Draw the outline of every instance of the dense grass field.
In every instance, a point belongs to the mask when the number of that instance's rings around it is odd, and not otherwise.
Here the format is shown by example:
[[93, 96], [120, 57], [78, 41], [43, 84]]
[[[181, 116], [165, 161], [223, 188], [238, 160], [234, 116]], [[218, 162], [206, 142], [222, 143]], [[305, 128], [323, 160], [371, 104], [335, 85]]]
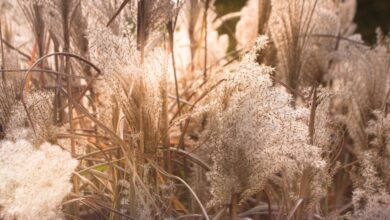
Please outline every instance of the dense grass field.
[[261, 220], [390, 219], [390, 16], [390, 1], [380, 0], [168, 0], [0, 0], [0, 220], [105, 220], [152, 219]]

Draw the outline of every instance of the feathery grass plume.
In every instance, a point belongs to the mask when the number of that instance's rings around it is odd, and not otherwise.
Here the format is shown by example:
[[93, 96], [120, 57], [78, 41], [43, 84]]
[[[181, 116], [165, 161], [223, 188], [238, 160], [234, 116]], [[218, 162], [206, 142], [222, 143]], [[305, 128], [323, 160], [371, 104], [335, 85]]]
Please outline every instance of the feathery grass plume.
[[[211, 206], [228, 204], [231, 194], [239, 194], [241, 200], [249, 197], [262, 190], [270, 179], [279, 174], [289, 182], [294, 183], [305, 168], [309, 168], [320, 172], [325, 166], [325, 162], [321, 157], [321, 150], [317, 147], [308, 144], [308, 127], [305, 121], [308, 117], [308, 110], [300, 108], [295, 110], [289, 106], [290, 96], [280, 88], [273, 87], [269, 75], [274, 69], [264, 66], [260, 66], [254, 62], [255, 54], [248, 54], [234, 73], [228, 73], [227, 81], [223, 88], [216, 91], [216, 100], [213, 104], [213, 109], [210, 113], [209, 125], [203, 136], [202, 145], [210, 151], [213, 164], [211, 170], [208, 175], [211, 186], [211, 193], [213, 197], [209, 204]], [[267, 41], [263, 36], [258, 42], [258, 49], [265, 47]], [[319, 182], [310, 187], [320, 187]]]
[[272, 39], [277, 49], [278, 67], [279, 74], [292, 89], [297, 89], [302, 76], [302, 71], [305, 61], [308, 56], [307, 50], [308, 46], [307, 42], [310, 34], [312, 32], [315, 22], [312, 18], [318, 8], [318, 0], [312, 0], [307, 1], [303, 0], [290, 0], [286, 1], [282, 0], [271, 0], [272, 10], [269, 23]]
[[268, 21], [271, 11], [271, 0], [249, 0], [246, 5], [241, 9], [240, 14], [240, 19], [236, 26], [236, 31], [235, 36], [240, 47], [241, 48], [245, 48], [249, 47], [250, 48], [254, 45], [259, 34], [265, 34], [267, 30], [267, 25]]
[[122, 35], [115, 35], [111, 29], [104, 27], [100, 27], [96, 28], [89, 28], [88, 34], [90, 41], [91, 58], [93, 62], [97, 64], [104, 74], [109, 76], [116, 75], [128, 75], [137, 74], [141, 72], [139, 66], [140, 60], [138, 56], [138, 52], [136, 50], [136, 43], [134, 42], [135, 36], [132, 32], [126, 29], [123, 31]]
[[165, 24], [172, 18], [177, 15], [179, 9], [182, 4], [182, 1], [162, 0], [138, 0], [137, 3], [137, 48], [140, 52], [141, 58], [141, 63], [143, 63], [143, 60], [146, 46], [149, 38], [153, 31]]
[[379, 155], [374, 152], [367, 151], [358, 156], [360, 160], [361, 165], [360, 170], [358, 176], [358, 181], [354, 182], [355, 190], [354, 188], [352, 200], [354, 207], [354, 211], [353, 218], [368, 220], [369, 219], [388, 219], [390, 216], [389, 207], [390, 209], [390, 194], [386, 190], [386, 186], [382, 180], [374, 165], [375, 161]]
[[[52, 219], [61, 217], [61, 200], [74, 188], [62, 210], [81, 219], [120, 219], [191, 218], [202, 212], [206, 218], [243, 218], [332, 219], [353, 217], [358, 219], [389, 218], [390, 196], [390, 131], [390, 77], [390, 39], [379, 32], [377, 45], [369, 47], [356, 35], [353, 21], [357, 0], [249, 0], [242, 10], [220, 16], [215, 0], [17, 0], [0, 0], [0, 10], [6, 21], [2, 22], [3, 42], [1, 63], [7, 71], [6, 82], [0, 82], [0, 112], [1, 138], [8, 142], [0, 142], [0, 219]], [[20, 64], [27, 68], [44, 55], [49, 55], [27, 77], [28, 88], [20, 101], [17, 85]], [[229, 45], [227, 35], [218, 35], [221, 25], [231, 26], [239, 18], [235, 34], [228, 30], [230, 37], [236, 37], [239, 43], [232, 53], [226, 53]], [[89, 61], [102, 74], [96, 77], [90, 69], [69, 56], [52, 54], [59, 51], [75, 53]], [[79, 157], [81, 169], [68, 181], [78, 163], [59, 147]], [[235, 57], [249, 50], [240, 62]], [[45, 76], [45, 80], [36, 80], [36, 73]], [[202, 203], [211, 206], [206, 214]], [[269, 40], [262, 36], [257, 38], [258, 34], [271, 35]], [[168, 80], [168, 74], [179, 78]], [[56, 90], [54, 99], [51, 90]]]
[[252, 47], [254, 44], [258, 36], [259, 32], [258, 27], [259, 29], [259, 4], [259, 0], [249, 0], [243, 8], [241, 9], [240, 14], [240, 19], [237, 24], [236, 27], [236, 31], [235, 35], [236, 35], [237, 42], [240, 48]]
[[[9, 116], [8, 123], [6, 123], [5, 130], [6, 138], [10, 140], [16, 140], [20, 138], [24, 138], [33, 141], [37, 144], [44, 142], [56, 143], [57, 139], [57, 133], [58, 129], [53, 122], [53, 106], [52, 104], [53, 94], [49, 92], [42, 91], [38, 91], [25, 95], [25, 103], [30, 116], [29, 118], [24, 107], [20, 101], [15, 102], [9, 110]], [[35, 131], [35, 138], [34, 136]]]
[[323, 9], [329, 10], [337, 14], [338, 20], [340, 24], [340, 33], [338, 33], [342, 36], [348, 36], [352, 34], [355, 30], [355, 26], [356, 26], [353, 22], [356, 13], [357, 7], [357, 1], [355, 0], [322, 0], [324, 1], [319, 1], [319, 3]]
[[[127, 80], [122, 82], [116, 81], [121, 84], [116, 98], [126, 118], [131, 130], [131, 134], [139, 134], [141, 139], [140, 141], [144, 143], [144, 149], [143, 153], [154, 155], [156, 152], [156, 148], [158, 144], [158, 120], [160, 113], [160, 108], [161, 100], [159, 100], [159, 87], [157, 78], [150, 76], [135, 75], [125, 79], [121, 77], [118, 79]], [[152, 72], [146, 71], [144, 73], [154, 73]], [[155, 66], [151, 68], [158, 67]]]
[[[3, 38], [2, 42], [2, 46], [1, 50], [2, 56], [0, 56], [1, 69], [2, 73], [0, 74], [3, 76], [0, 82], [0, 138], [3, 138], [5, 134], [4, 131], [7, 125], [10, 120], [12, 113], [12, 109], [14, 105], [18, 102], [18, 98], [19, 89], [18, 82], [20, 78], [19, 72], [13, 72], [12, 74], [5, 72], [8, 70], [15, 70], [19, 69], [19, 58], [15, 51], [13, 51], [8, 48], [4, 48], [4, 38], [10, 38], [7, 40], [12, 40], [12, 37], [0, 36]], [[2, 33], [4, 33], [4, 27], [2, 24]]]
[[[322, 1], [312, 0], [308, 1], [296, 0], [282, 1], [274, 0], [272, 3], [272, 11], [270, 21], [270, 31], [278, 52], [278, 68], [280, 77], [284, 79], [291, 88], [296, 89], [302, 84], [316, 85], [324, 83], [329, 66], [333, 58], [333, 52], [338, 49], [338, 38], [344, 34], [350, 34], [351, 31], [346, 31], [346, 29], [351, 27], [352, 20], [354, 16], [354, 10], [346, 11], [346, 6], [347, 2], [342, 3], [338, 1]], [[348, 1], [348, 5], [353, 5], [353, 1]]]
[[340, 22], [341, 26], [340, 25], [341, 35], [344, 36], [348, 36], [352, 34], [355, 30], [356, 29], [356, 25], [354, 22], [354, 20], [357, 8], [357, 0], [340, 0], [336, 3], [338, 3], [338, 14], [340, 18]]
[[353, 194], [354, 201], [355, 207], [355, 213], [349, 219], [369, 220], [390, 219], [390, 210], [389, 212], [390, 204], [390, 195], [385, 192], [370, 194], [360, 190], [355, 190]]
[[[21, 138], [27, 138], [30, 140], [34, 139], [37, 144], [44, 142], [48, 142], [55, 143], [56, 139], [57, 129], [53, 123], [53, 115], [52, 94], [48, 92], [42, 91], [38, 91], [25, 95], [25, 104], [30, 115], [29, 119], [24, 107], [20, 101], [15, 101], [13, 105], [10, 107], [8, 115], [9, 115], [8, 121], [5, 125], [5, 132], [7, 139], [14, 140]], [[35, 130], [35, 138], [32, 138], [33, 132]]]
[[[251, 49], [255, 44], [257, 38], [259, 34], [271, 36], [270, 30], [268, 26], [271, 13], [271, 0], [251, 0], [240, 10], [240, 19], [236, 26], [235, 37], [238, 43], [236, 47], [237, 50], [243, 50], [245, 51]], [[258, 55], [257, 62], [269, 66], [276, 66], [276, 50], [275, 46], [271, 37], [270, 38], [270, 42], [266, 50], [260, 51]]]
[[382, 179], [386, 188], [387, 192], [390, 192], [390, 175], [388, 171], [390, 168], [390, 115], [385, 113], [384, 111], [374, 111], [375, 119], [370, 120], [367, 127], [366, 132], [368, 136], [370, 141], [369, 143], [369, 147], [371, 151], [376, 152], [376, 158], [373, 163], [377, 169], [379, 175]]
[[0, 138], [4, 137], [5, 133], [4, 132], [6, 128], [6, 126], [10, 120], [12, 116], [12, 109], [15, 104], [16, 104], [17, 100], [17, 93], [15, 89], [15, 87], [12, 81], [1, 81], [0, 84]]
[[31, 140], [33, 139], [33, 132], [31, 128], [30, 129], [29, 124], [26, 112], [22, 103], [18, 102], [12, 107], [11, 112], [11, 116], [9, 120], [9, 124], [8, 122], [5, 127], [5, 131], [6, 139], [15, 141], [20, 138]]
[[[145, 62], [140, 74], [122, 75], [117, 77], [117, 89], [115, 98], [124, 114], [131, 137], [129, 141], [132, 143], [129, 150], [134, 152], [137, 156], [135, 163], [138, 169], [138, 174], [142, 177], [143, 181], [152, 193], [158, 193], [158, 188], [156, 176], [156, 172], [152, 166], [145, 160], [145, 157], [155, 161], [157, 154], [157, 149], [160, 139], [160, 121], [161, 111], [160, 80], [164, 78], [163, 74], [167, 72], [167, 58], [166, 54], [157, 51], [144, 58]], [[141, 188], [133, 181], [134, 190], [137, 190], [135, 199], [131, 205], [135, 207], [134, 213], [140, 218], [149, 211], [148, 215], [154, 216], [160, 210], [153, 210], [152, 207], [141, 207], [148, 206], [150, 202], [147, 201], [147, 197], [141, 193]], [[139, 199], [142, 199], [142, 206], [139, 205]]]
[[117, 129], [118, 122], [115, 118], [116, 115], [118, 115], [118, 105], [115, 101], [114, 96], [114, 92], [113, 88], [110, 87], [111, 83], [108, 83], [109, 79], [104, 79], [99, 81], [94, 84], [94, 90], [96, 93], [96, 97], [95, 102], [97, 114], [97, 119], [102, 122], [106, 126], [114, 131]]
[[[121, 81], [116, 77], [121, 76], [126, 77], [133, 75], [141, 75], [141, 70], [137, 64], [140, 62], [135, 42], [128, 39], [135, 39], [135, 36], [129, 31], [125, 32], [125, 37], [114, 34], [112, 30], [105, 27], [99, 27], [101, 28], [91, 29], [87, 32], [90, 40], [90, 46], [91, 58], [94, 63], [96, 63], [104, 74], [103, 79], [94, 84], [94, 89], [97, 95], [97, 108], [98, 118], [106, 125], [116, 131], [115, 123], [113, 119], [114, 112], [117, 105], [115, 101], [114, 96], [119, 89]], [[133, 50], [133, 54], [129, 52]]]
[[[338, 107], [337, 118], [347, 126], [349, 134], [356, 143], [357, 146], [364, 149], [368, 144], [367, 136], [365, 130], [367, 123], [370, 119], [372, 110], [381, 108], [385, 104], [386, 95], [389, 90], [390, 85], [389, 64], [389, 54], [385, 48], [381, 46], [371, 49], [365, 46], [348, 41], [341, 41], [338, 53], [338, 58], [330, 72], [333, 82], [333, 89], [340, 104]], [[357, 38], [355, 37], [350, 39], [358, 42]]]
[[354, 36], [340, 42], [339, 49], [332, 69], [330, 73], [333, 82], [332, 86], [335, 96], [335, 119], [345, 125], [349, 135], [353, 141], [353, 153], [359, 163], [355, 168], [352, 176], [352, 180], [354, 188], [352, 197], [355, 209], [354, 216], [360, 219], [368, 219], [372, 218], [385, 219], [389, 217], [389, 213], [385, 211], [389, 206], [388, 178], [387, 171], [389, 167], [387, 149], [387, 123], [386, 109], [387, 95], [390, 88], [389, 79], [389, 53], [384, 46], [379, 45], [372, 49], [360, 43], [360, 36]]
[[[99, 94], [105, 93], [108, 97], [115, 95], [115, 99], [123, 108], [128, 110], [125, 114], [131, 126], [140, 123], [134, 123], [137, 117], [133, 115], [134, 111], [129, 109], [139, 107], [139, 101], [145, 102], [145, 106], [149, 106], [152, 110], [149, 112], [158, 118], [158, 114], [159, 110], [155, 111], [160, 103], [158, 99], [159, 95], [159, 87], [162, 74], [166, 74], [167, 64], [166, 56], [162, 51], [146, 52], [148, 66], [140, 67], [140, 60], [136, 49], [136, 45], [131, 39], [135, 36], [130, 33], [124, 37], [112, 35], [110, 30], [106, 28], [101, 29], [91, 30], [90, 34], [91, 38], [91, 46], [92, 57], [105, 74], [103, 84], [108, 85], [104, 87], [105, 92], [98, 88]], [[144, 94], [143, 89], [147, 89], [149, 94]], [[142, 85], [146, 83], [148, 85]], [[136, 103], [138, 104], [131, 106]]]
[[60, 149], [60, 147], [46, 143], [42, 144], [37, 150], [31, 143], [22, 139], [20, 139], [15, 142], [6, 141], [0, 142], [0, 218], [7, 220], [16, 219], [43, 219], [45, 220], [61, 218], [61, 201], [70, 193], [72, 186], [70, 179], [71, 175], [77, 166], [77, 160], [71, 158], [70, 154]]
[[[136, 45], [132, 39], [135, 37], [130, 33], [123, 36], [117, 36], [110, 34], [111, 30], [107, 28], [102, 28], [97, 30], [91, 30], [90, 34], [91, 38], [91, 54], [93, 59], [100, 65], [104, 74], [101, 84], [106, 85], [104, 88], [111, 88], [107, 91], [98, 90], [98, 93], [111, 98], [113, 103], [117, 106], [117, 110], [112, 109], [111, 111], [121, 112], [125, 121], [125, 125], [112, 128], [122, 135], [124, 140], [129, 143], [128, 147], [123, 154], [132, 155], [137, 155], [133, 158], [129, 158], [129, 166], [137, 167], [136, 171], [130, 169], [131, 175], [127, 178], [130, 185], [129, 207], [130, 213], [138, 218], [151, 218], [160, 212], [152, 205], [159, 200], [157, 196], [152, 199], [146, 195], [157, 195], [158, 188], [155, 170], [146, 160], [155, 160], [157, 155], [157, 148], [160, 143], [160, 127], [161, 105], [162, 103], [160, 90], [161, 84], [166, 77], [168, 66], [168, 56], [165, 52], [158, 49], [146, 51], [143, 65], [141, 65], [141, 60]], [[105, 121], [113, 120], [112, 115], [104, 114], [109, 117]], [[141, 181], [137, 180], [134, 176], [141, 176]], [[109, 100], [104, 100], [107, 104]], [[103, 113], [99, 109], [98, 112]], [[117, 131], [118, 128], [122, 130]]]
[[[333, 91], [326, 87], [320, 87], [318, 90], [318, 95], [315, 103], [311, 103], [311, 105], [316, 105], [315, 112], [313, 138], [313, 145], [318, 146], [322, 151], [322, 158], [327, 161], [327, 173], [326, 178], [322, 180], [322, 181], [327, 188], [335, 193], [333, 194], [326, 193], [326, 198], [331, 206], [333, 201], [335, 206], [343, 202], [342, 201], [339, 196], [346, 192], [342, 190], [334, 190], [333, 187], [338, 188], [343, 188], [339, 185], [349, 184], [349, 180], [345, 178], [347, 176], [341, 168], [341, 164], [344, 164], [347, 157], [343, 158], [340, 158], [345, 147], [345, 129], [344, 124], [339, 121], [335, 116], [335, 112], [337, 109], [337, 100]], [[337, 178], [337, 175], [341, 176], [345, 179], [340, 183]], [[326, 213], [327, 218], [336, 218], [332, 214]]]
[[301, 82], [307, 85], [317, 85], [326, 83], [328, 70], [333, 58], [335, 49], [337, 51], [337, 36], [339, 36], [340, 30], [340, 20], [338, 14], [333, 10], [323, 7], [320, 2], [316, 7], [312, 16], [313, 24], [311, 32], [306, 34], [309, 35], [307, 42], [307, 46], [306, 50], [307, 56], [302, 68]]
[[28, 121], [30, 126], [35, 132], [36, 137], [36, 141], [41, 142], [45, 142], [56, 143], [56, 134], [57, 129], [53, 122], [53, 106], [52, 102], [53, 98], [53, 94], [49, 92], [43, 91], [39, 91], [28, 94], [25, 98], [25, 102], [32, 122]]
[[326, 88], [321, 88], [319, 91], [319, 96], [316, 110], [316, 114], [314, 127], [315, 129], [313, 141], [314, 145], [319, 147], [328, 155], [337, 152], [337, 150], [340, 146], [344, 135], [344, 131], [343, 126], [334, 116], [335, 107], [334, 101], [335, 97], [333, 92]]
[[[82, 10], [86, 17], [88, 22], [88, 27], [92, 28], [93, 27], [99, 28], [106, 27], [107, 24], [114, 15], [116, 11], [120, 6], [122, 2], [114, 0], [105, 1], [97, 0], [92, 0], [88, 1], [81, 1]], [[121, 30], [128, 29], [132, 30], [135, 35], [136, 23], [136, 13], [137, 15], [136, 6], [136, 1], [131, 1], [129, 7], [125, 7], [114, 20], [110, 23], [109, 27], [113, 35], [121, 35]]]

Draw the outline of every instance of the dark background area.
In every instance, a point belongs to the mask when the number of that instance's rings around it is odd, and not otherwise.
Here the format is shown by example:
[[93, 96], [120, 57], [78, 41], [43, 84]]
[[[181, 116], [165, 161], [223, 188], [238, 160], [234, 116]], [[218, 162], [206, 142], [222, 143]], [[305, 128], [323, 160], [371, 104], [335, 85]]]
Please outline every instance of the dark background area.
[[[377, 27], [381, 27], [384, 33], [389, 33], [390, 25], [390, 0], [358, 0], [358, 8], [355, 20], [358, 26], [357, 32], [362, 34], [364, 40], [371, 43], [375, 41], [375, 31]], [[216, 7], [219, 13], [225, 14], [231, 12], [240, 10], [245, 4], [247, 0], [216, 0]], [[229, 22], [219, 31], [222, 33], [228, 33], [234, 31], [235, 23], [239, 20], [237, 19]]]
[[390, 23], [390, 0], [358, 0], [358, 8], [356, 16], [355, 21], [358, 25], [357, 32], [362, 34], [363, 38], [367, 41], [373, 42], [375, 39], [375, 31], [377, 27], [381, 27], [384, 33], [389, 33]]

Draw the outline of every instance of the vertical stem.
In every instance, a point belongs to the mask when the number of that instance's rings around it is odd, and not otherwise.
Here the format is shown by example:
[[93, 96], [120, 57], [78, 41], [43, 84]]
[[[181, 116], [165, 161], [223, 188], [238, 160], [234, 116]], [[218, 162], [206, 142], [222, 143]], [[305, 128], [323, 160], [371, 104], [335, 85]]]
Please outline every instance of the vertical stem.
[[313, 90], [314, 90], [313, 94], [311, 110], [310, 117], [309, 126], [309, 130], [310, 144], [313, 145], [314, 143], [315, 125], [315, 119], [317, 104], [317, 87], [314, 87]]
[[148, 145], [147, 147], [145, 144], [145, 132], [147, 132], [145, 129], [145, 122], [147, 123], [144, 119], [146, 112], [145, 113], [144, 108], [145, 102], [144, 104], [145, 96], [144, 78], [142, 74], [139, 79], [139, 82], [141, 86], [140, 90], [139, 105], [138, 113], [139, 123], [139, 149], [137, 149], [137, 152], [138, 158], [136, 158], [137, 162], [136, 165], [138, 165], [138, 174], [144, 182], [144, 183], [148, 183], [148, 177], [144, 175], [146, 160], [145, 158]]
[[[301, 178], [300, 187], [299, 197], [303, 199], [303, 203], [297, 211], [296, 216], [297, 219], [302, 219], [304, 211], [306, 207], [307, 203], [307, 199], [309, 198], [310, 194], [310, 183], [312, 174], [311, 167], [310, 169], [309, 167], [304, 170]], [[315, 119], [317, 103], [317, 88], [315, 85], [313, 88], [313, 93], [311, 111], [309, 125], [309, 132], [310, 144], [312, 145], [314, 144], [315, 124]], [[308, 212], [309, 218], [311, 213], [309, 210]]]
[[[310, 197], [310, 183], [312, 179], [312, 177], [313, 171], [309, 167], [304, 169], [302, 175], [300, 183], [299, 198], [303, 199], [302, 205], [299, 207], [296, 213], [296, 219], [303, 219], [303, 217], [306, 207], [307, 209], [308, 200]], [[307, 217], [310, 217], [311, 210], [308, 210], [307, 215]]]
[[[310, 194], [310, 184], [312, 173], [311, 169], [310, 168], [306, 168], [303, 172], [301, 179], [299, 197], [303, 199], [303, 203], [297, 211], [296, 216], [297, 219], [302, 219], [304, 211], [306, 207], [307, 203], [307, 199], [309, 198]], [[311, 111], [309, 125], [309, 132], [310, 144], [312, 145], [314, 144], [315, 124], [315, 119], [317, 104], [317, 88], [315, 85], [313, 88], [313, 93]], [[311, 211], [308, 211], [308, 215], [310, 215]]]
[[[165, 164], [166, 170], [170, 173], [172, 173], [171, 154], [169, 150], [170, 145], [169, 140], [169, 136], [168, 132], [169, 132], [168, 126], [169, 128], [168, 107], [168, 102], [167, 83], [167, 79], [165, 75], [163, 86], [164, 86], [163, 90], [163, 101], [164, 99], [163, 106], [163, 120], [165, 120], [163, 126], [163, 138], [164, 148], [166, 149], [165, 156]], [[167, 25], [167, 28], [169, 36], [169, 49], [171, 53], [172, 58], [172, 62], [174, 74], [175, 84], [175, 88], [177, 100], [178, 110], [179, 114], [181, 113], [178, 84], [177, 79], [176, 66], [174, 52], [174, 36], [173, 29], [174, 31], [173, 22], [169, 21]]]
[[233, 192], [231, 196], [231, 199], [229, 211], [229, 219], [231, 220], [235, 220], [237, 219], [238, 203], [238, 194]]
[[[38, 58], [43, 57], [45, 52], [44, 42], [45, 40], [45, 33], [44, 22], [42, 16], [42, 6], [37, 5], [39, 4], [34, 4], [33, 6], [34, 14], [35, 30], [36, 38], [38, 46]], [[44, 74], [42, 71], [39, 75], [40, 82], [42, 87], [44, 86]], [[45, 64], [43, 60], [39, 65], [42, 70], [44, 65]]]
[[[58, 125], [62, 123], [63, 122], [62, 111], [60, 110], [61, 102], [61, 93], [60, 95], [61, 87], [61, 76], [57, 75], [55, 80], [56, 82], [55, 92], [54, 103], [54, 124]], [[55, 61], [55, 69], [58, 73], [59, 71], [59, 61], [58, 56], [55, 56], [54, 63]], [[55, 52], [59, 52], [59, 47], [57, 42], [53, 42], [54, 44], [54, 50]]]
[[169, 43], [172, 61], [174, 77], [175, 81], [175, 85], [176, 101], [178, 107], [178, 111], [180, 117], [181, 115], [181, 111], [180, 96], [178, 83], [176, 67], [176, 64], [174, 50], [174, 25], [172, 21], [169, 21], [167, 25], [167, 27], [169, 35]]
[[[70, 46], [70, 41], [69, 26], [68, 21], [69, 5], [67, 0], [62, 0], [62, 5], [63, 31], [64, 45], [63, 52], [69, 52]], [[70, 132], [73, 133], [73, 109], [72, 102], [68, 100], [68, 117], [70, 129]], [[72, 99], [72, 79], [71, 77], [67, 77], [67, 92], [69, 96], [70, 99]], [[64, 72], [70, 75], [71, 75], [70, 68], [70, 57], [66, 56], [65, 57], [65, 62], [64, 64], [65, 68]], [[75, 146], [73, 137], [71, 137], [71, 147], [72, 153], [75, 153]]]
[[[171, 21], [168, 22], [167, 27], [169, 35], [169, 43], [171, 52], [173, 68], [175, 83], [176, 101], [178, 108], [178, 113], [180, 117], [181, 115], [181, 108], [180, 97], [178, 81], [177, 76], [176, 66], [174, 48], [174, 31], [177, 19], [176, 17], [175, 22]], [[186, 158], [183, 159], [184, 167], [184, 177], [185, 181], [187, 179], [187, 175], [189, 172], [188, 166]], [[180, 130], [183, 131], [183, 127], [181, 122], [180, 125]], [[184, 144], [182, 145], [178, 145], [178, 147], [182, 146], [182, 149], [185, 150]]]
[[169, 126], [168, 105], [168, 101], [167, 84], [167, 80], [165, 75], [161, 86], [162, 106], [162, 111], [161, 132], [161, 136], [164, 149], [165, 149], [164, 154], [164, 164], [165, 170], [166, 170], [170, 173], [172, 173], [171, 158], [171, 154], [169, 150], [170, 146], [169, 133]]
[[141, 64], [145, 63], [144, 62], [144, 52], [146, 40], [146, 20], [145, 22], [146, 16], [146, 5], [145, 0], [138, 0], [138, 5], [137, 24], [137, 45], [139, 52], [140, 50], [141, 58]]
[[191, 60], [191, 73], [194, 71], [195, 67], [194, 65], [196, 42], [194, 35], [196, 23], [195, 12], [194, 13], [197, 4], [197, 0], [190, 0], [190, 14], [188, 32], [190, 42]]
[[[74, 130], [73, 123], [73, 108], [72, 101], [73, 97], [72, 92], [72, 78], [69, 76], [72, 74], [70, 70], [70, 57], [66, 56], [64, 66], [64, 72], [69, 75], [67, 78], [67, 92], [69, 97], [68, 104], [68, 118], [71, 137], [70, 136], [71, 144], [71, 152], [73, 156], [76, 152], [75, 145], [75, 141], [73, 137]], [[70, 49], [70, 29], [69, 31], [70, 26], [69, 22], [70, 6], [68, 0], [62, 0], [62, 9], [63, 31], [64, 44], [63, 51], [68, 53]], [[79, 189], [78, 178], [75, 176], [73, 176], [73, 180], [74, 190], [76, 194], [79, 194]], [[79, 207], [77, 203], [75, 208], [74, 213], [77, 217], [79, 213]]]
[[268, 208], [268, 219], [272, 219], [272, 207], [271, 200], [266, 190], [265, 189], [263, 190], [266, 200], [267, 200]]
[[204, 17], [204, 26], [205, 30], [204, 41], [205, 46], [204, 63], [204, 71], [203, 73], [205, 82], [207, 78], [207, 68], [208, 54], [207, 56], [208, 48], [208, 44], [207, 40], [208, 38], [208, 34], [207, 27], [208, 29], [207, 16], [208, 10], [209, 8], [210, 0], [206, 0], [205, 4]]
[[3, 40], [2, 27], [2, 23], [0, 20], [0, 30], [1, 46], [0, 44], [1, 48], [1, 57], [2, 61], [1, 64], [2, 78], [3, 84], [6, 80], [6, 78], [5, 74], [6, 74], [4, 70], [5, 70], [5, 58], [4, 53]]
[[[142, 103], [139, 110], [140, 127], [140, 152], [142, 156], [145, 156], [145, 142], [144, 137], [145, 139], [144, 130], [144, 123], [143, 119], [144, 115], [143, 107], [143, 103]], [[145, 159], [142, 158], [142, 164], [144, 163]], [[141, 101], [143, 98], [142, 96]], [[141, 175], [143, 174], [142, 172]]]

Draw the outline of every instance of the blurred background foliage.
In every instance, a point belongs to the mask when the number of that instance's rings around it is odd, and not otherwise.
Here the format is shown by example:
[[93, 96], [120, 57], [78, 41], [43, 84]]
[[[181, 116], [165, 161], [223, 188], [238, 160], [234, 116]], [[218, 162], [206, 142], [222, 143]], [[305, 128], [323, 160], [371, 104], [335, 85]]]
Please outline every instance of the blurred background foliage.
[[[371, 43], [375, 42], [375, 31], [377, 27], [381, 27], [384, 33], [389, 33], [390, 25], [390, 0], [358, 0], [358, 9], [355, 21], [358, 25], [357, 32], [362, 34], [364, 40]], [[215, 5], [218, 12], [222, 14], [226, 14], [230, 12], [238, 11], [246, 4], [247, 0], [217, 0]], [[228, 22], [220, 29], [220, 33], [226, 33], [230, 35], [234, 32], [235, 25], [238, 21], [238, 19], [233, 19]], [[233, 41], [232, 44], [236, 44]]]

